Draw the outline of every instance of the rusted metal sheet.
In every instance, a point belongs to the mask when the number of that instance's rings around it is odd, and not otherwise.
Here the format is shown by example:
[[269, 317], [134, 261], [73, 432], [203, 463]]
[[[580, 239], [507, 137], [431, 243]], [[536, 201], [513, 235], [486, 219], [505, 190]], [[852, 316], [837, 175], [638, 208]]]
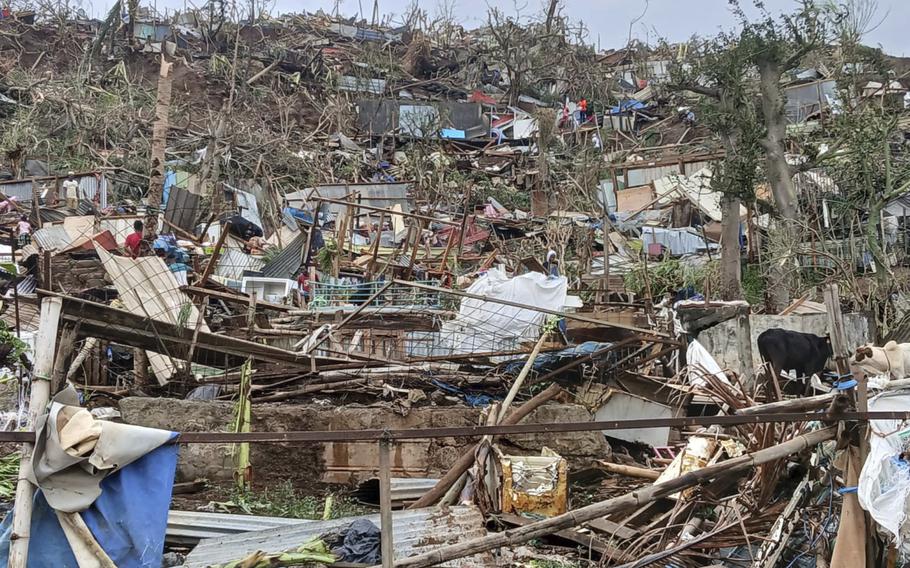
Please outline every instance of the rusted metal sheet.
[[530, 513], [551, 517], [567, 512], [567, 465], [566, 460], [554, 452], [545, 448], [541, 456], [500, 456], [500, 463], [502, 474], [501, 503], [502, 512], [515, 514]]
[[[395, 557], [401, 559], [431, 551], [443, 546], [481, 537], [486, 535], [483, 517], [477, 508], [472, 506], [460, 506], [443, 509], [422, 509], [398, 511], [393, 512], [393, 530]], [[214, 565], [219, 565], [243, 558], [259, 550], [270, 553], [291, 550], [312, 539], [332, 531], [343, 528], [358, 519], [366, 519], [381, 527], [379, 514], [367, 516], [305, 523], [292, 526], [286, 526], [204, 540], [186, 557], [184, 568], [204, 568]], [[469, 557], [445, 562], [439, 566], [480, 567], [494, 566], [495, 562], [487, 552]]]
[[178, 187], [175, 185], [170, 187], [164, 217], [169, 225], [164, 228], [165, 232], [169, 231], [169, 226], [175, 226], [193, 235], [194, 233], [199, 206], [202, 196], [191, 192], [186, 189]]
[[[376, 443], [361, 441], [329, 442], [324, 445], [323, 456], [324, 464], [323, 483], [347, 483], [373, 477], [378, 470], [378, 448]], [[396, 443], [392, 458], [392, 474], [398, 477], [426, 477], [430, 471], [427, 462], [430, 442], [425, 440], [411, 440]]]

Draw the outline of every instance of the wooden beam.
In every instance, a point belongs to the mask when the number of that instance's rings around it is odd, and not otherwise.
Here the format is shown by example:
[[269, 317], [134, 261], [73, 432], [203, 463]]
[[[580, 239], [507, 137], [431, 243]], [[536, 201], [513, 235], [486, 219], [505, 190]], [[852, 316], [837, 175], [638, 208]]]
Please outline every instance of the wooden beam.
[[[116, 309], [105, 305], [39, 289], [38, 294], [42, 297], [60, 297], [63, 301], [63, 320], [73, 324], [80, 323], [78, 330], [80, 337], [94, 337], [148, 350], [169, 353], [172, 357], [185, 360], [194, 335], [194, 329], [151, 319], [123, 310]], [[310, 368], [310, 357], [280, 348], [223, 335], [199, 331], [192, 361], [218, 368], [242, 364], [247, 358], [301, 368]], [[318, 365], [347, 362], [342, 359], [316, 358]]]

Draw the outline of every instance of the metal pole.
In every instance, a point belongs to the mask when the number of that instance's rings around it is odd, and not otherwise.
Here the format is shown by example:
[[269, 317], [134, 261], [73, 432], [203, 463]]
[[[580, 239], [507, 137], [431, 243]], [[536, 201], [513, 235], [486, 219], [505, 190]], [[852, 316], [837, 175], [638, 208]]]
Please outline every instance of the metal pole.
[[381, 552], [382, 568], [392, 568], [394, 562], [391, 487], [391, 468], [390, 463], [391, 441], [385, 436], [379, 441], [380, 487], [380, 509], [381, 531]]
[[[36, 345], [35, 364], [31, 387], [27, 430], [33, 432], [38, 416], [44, 412], [50, 397], [50, 382], [53, 369], [58, 327], [62, 305], [62, 299], [58, 297], [43, 298], [41, 305], [41, 314]], [[28, 479], [30, 473], [33, 444], [25, 443], [22, 446], [13, 517], [8, 568], [27, 568], [28, 558], [34, 487]]]

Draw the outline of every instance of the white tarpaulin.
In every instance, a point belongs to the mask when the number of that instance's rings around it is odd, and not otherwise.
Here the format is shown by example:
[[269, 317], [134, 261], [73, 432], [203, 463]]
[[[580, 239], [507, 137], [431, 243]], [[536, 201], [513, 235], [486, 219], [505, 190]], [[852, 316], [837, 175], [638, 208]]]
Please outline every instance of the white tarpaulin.
[[[115, 256], [96, 245], [96, 250], [106, 271], [111, 278], [126, 309], [137, 315], [191, 329], [196, 329], [197, 322], [201, 316], [191, 299], [180, 289], [177, 280], [162, 259], [156, 256], [142, 257], [135, 259]], [[175, 370], [174, 360], [162, 354], [148, 352], [150, 363], [159, 382], [164, 385], [171, 377]], [[199, 325], [199, 331], [208, 332], [207, 326], [203, 320]]]
[[715, 376], [719, 380], [727, 384], [730, 384], [727, 376], [711, 354], [696, 340], [692, 340], [687, 349], [686, 358], [688, 369], [688, 378], [690, 385], [698, 387], [702, 387], [707, 384], [704, 378], [705, 374], [710, 374]]
[[[443, 324], [441, 334], [445, 341], [450, 344], [452, 353], [477, 353], [517, 349], [522, 342], [536, 341], [539, 337], [541, 329], [547, 318], [547, 314], [531, 309], [522, 308], [471, 298], [463, 298], [457, 318]], [[567, 296], [567, 279], [563, 277], [550, 278], [535, 271], [511, 278], [498, 269], [491, 269], [467, 289], [467, 293], [554, 311], [563, 311]]]
[[[910, 463], [900, 459], [901, 455], [910, 444], [910, 421], [894, 420], [874, 420], [869, 423], [872, 431], [869, 454], [860, 474], [857, 493], [860, 504], [882, 528], [891, 533], [899, 546], [910, 531], [910, 526], [905, 522], [910, 506]], [[881, 394], [868, 402], [869, 411], [892, 411], [905, 412], [910, 411], [910, 395], [906, 391]]]

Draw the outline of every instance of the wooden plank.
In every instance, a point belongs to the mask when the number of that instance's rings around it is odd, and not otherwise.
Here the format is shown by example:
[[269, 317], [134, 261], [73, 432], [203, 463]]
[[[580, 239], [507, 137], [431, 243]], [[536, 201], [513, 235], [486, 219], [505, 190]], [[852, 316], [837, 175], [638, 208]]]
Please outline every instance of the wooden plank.
[[[622, 551], [609, 545], [592, 534], [586, 534], [570, 529], [566, 529], [552, 533], [552, 536], [569, 541], [590, 549], [605, 557], [619, 561], [627, 562], [633, 559]], [[535, 522], [531, 519], [511, 514], [503, 514], [499, 516], [500, 520], [507, 524], [515, 526], [524, 526]]]
[[640, 532], [629, 527], [618, 524], [605, 518], [600, 518], [591, 521], [585, 524], [592, 529], [623, 540], [630, 540], [638, 537]]
[[655, 198], [654, 190], [651, 185], [644, 185], [616, 191], [617, 206], [616, 207], [618, 212], [634, 212], [645, 208], [652, 203]]

